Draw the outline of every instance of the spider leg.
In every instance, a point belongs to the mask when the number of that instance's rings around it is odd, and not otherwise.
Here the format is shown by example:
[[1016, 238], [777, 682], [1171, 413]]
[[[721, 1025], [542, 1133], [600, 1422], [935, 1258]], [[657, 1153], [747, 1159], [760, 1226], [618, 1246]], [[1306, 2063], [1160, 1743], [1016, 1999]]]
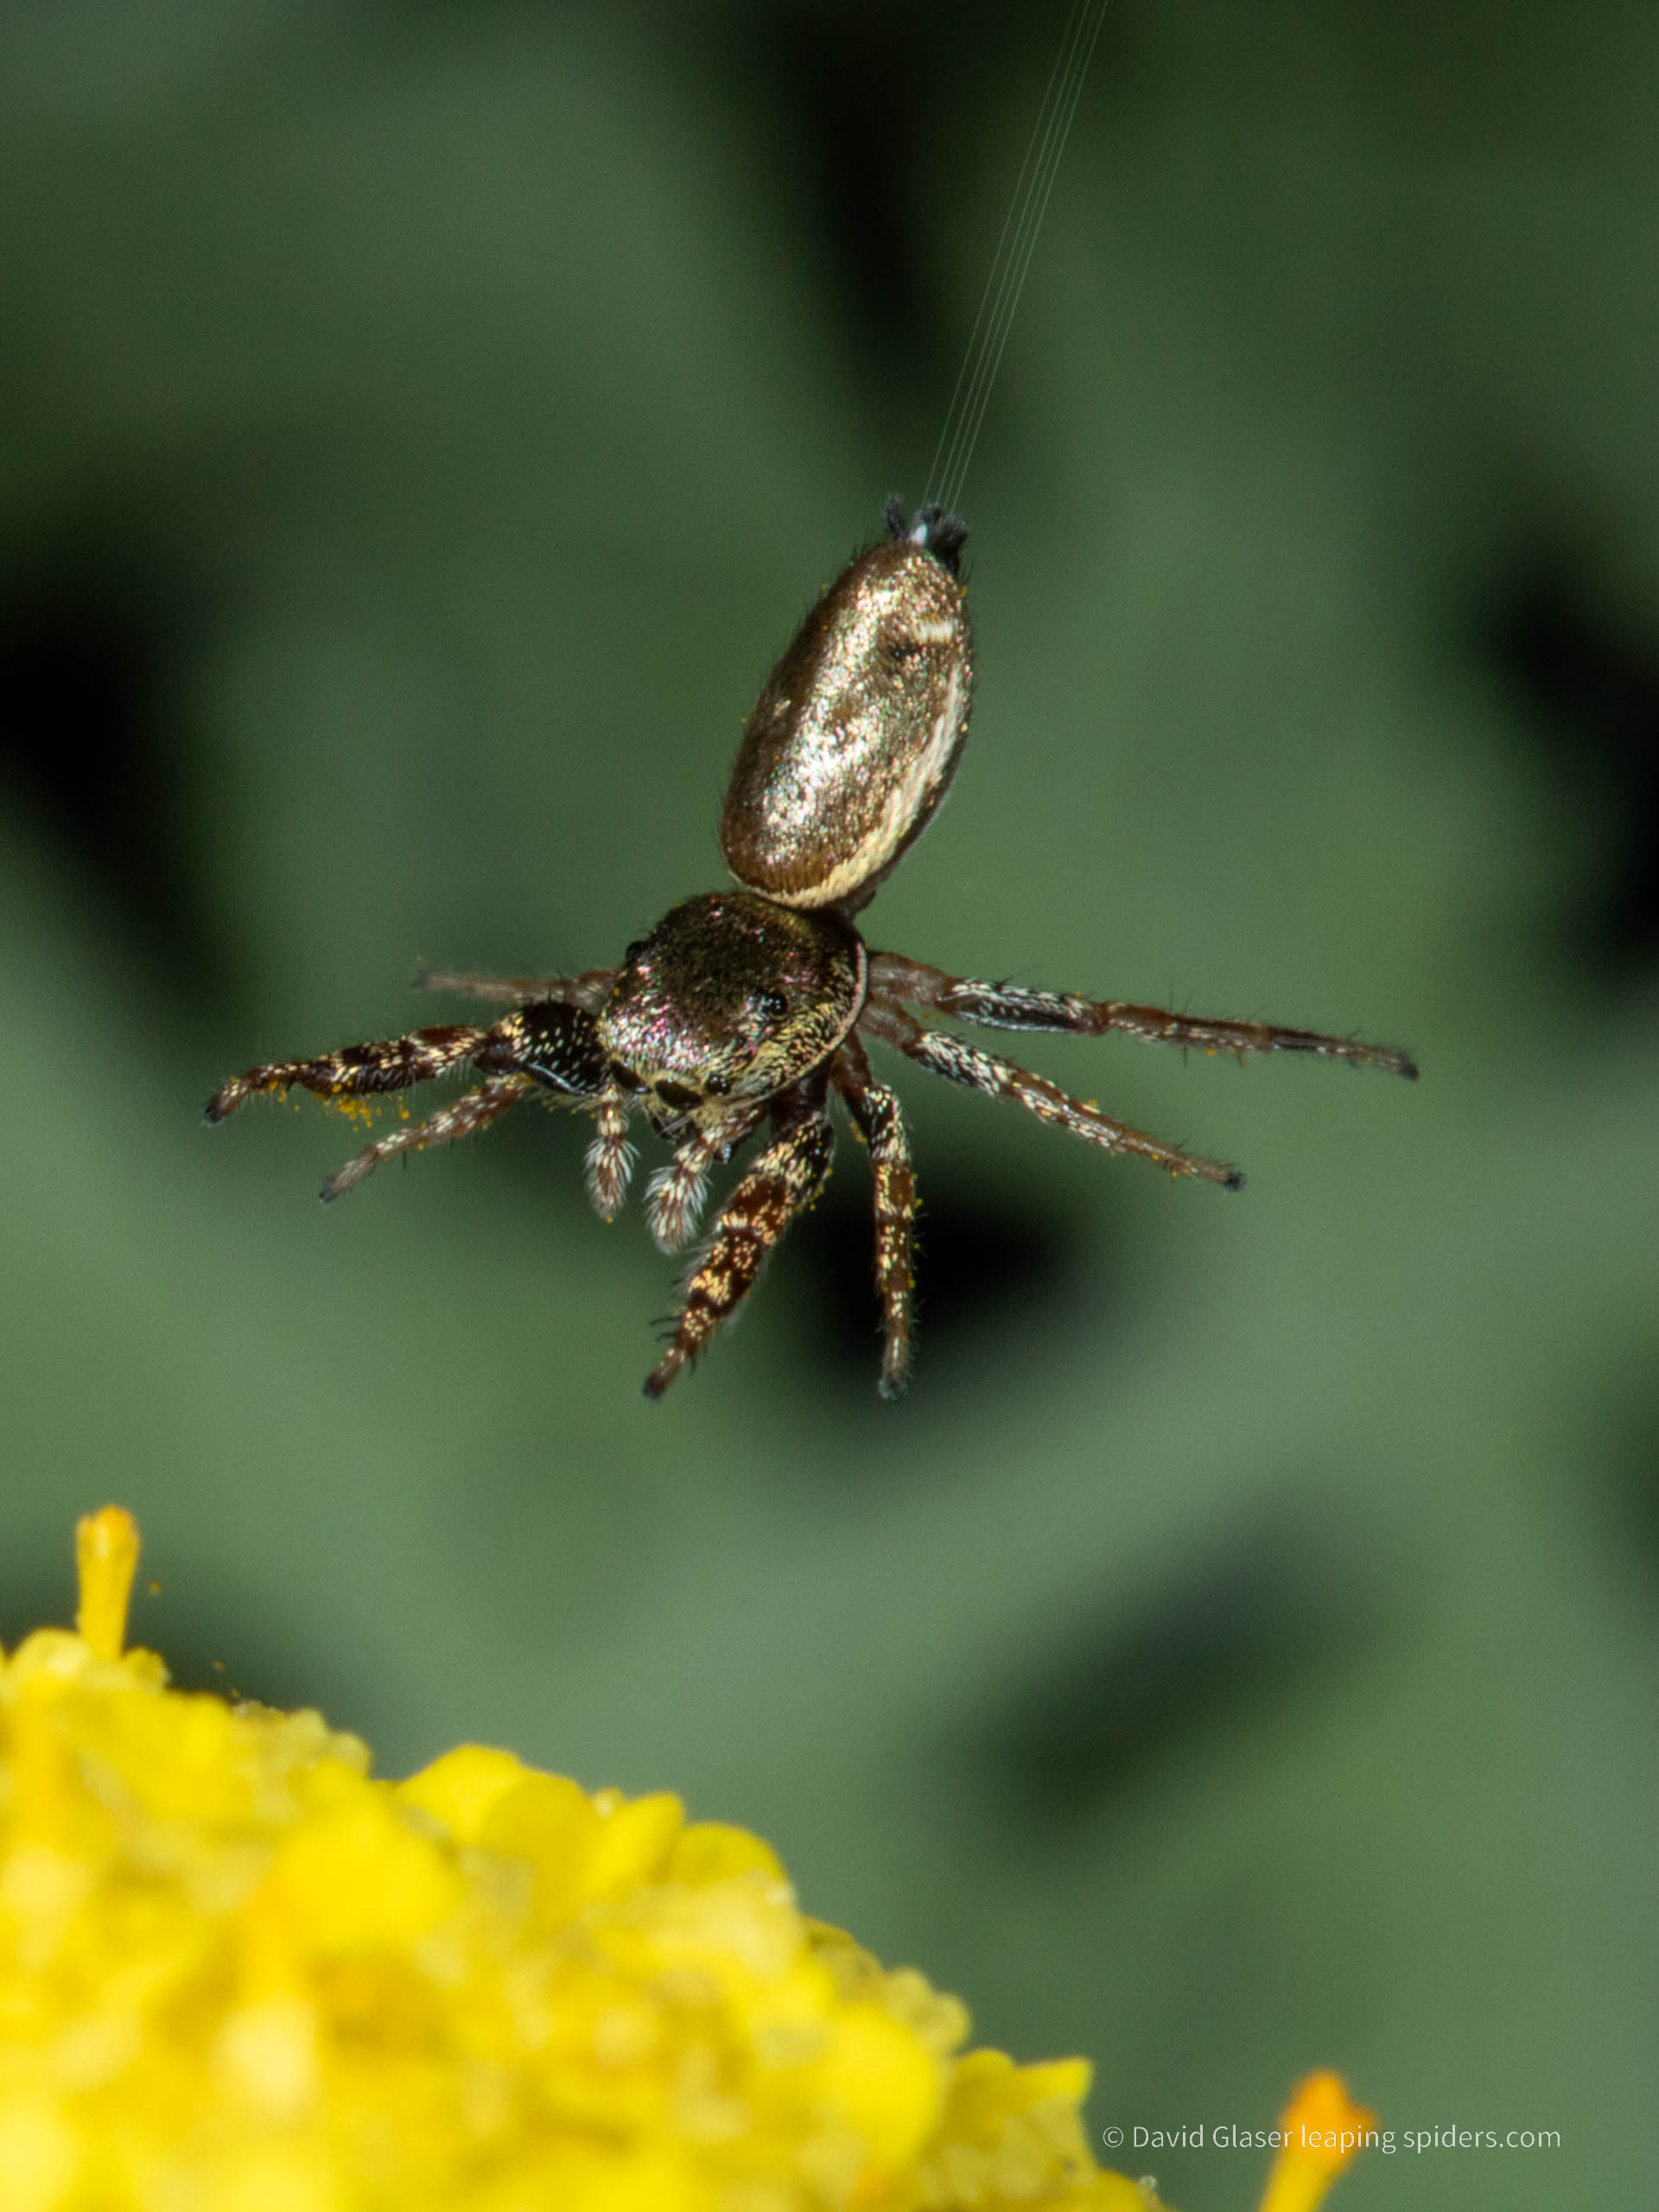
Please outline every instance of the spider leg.
[[577, 1005], [596, 1013], [608, 996], [615, 981], [615, 969], [588, 971], [574, 976], [490, 977], [471, 973], [442, 970], [423, 965], [415, 975], [414, 989], [518, 1005], [552, 1001]]
[[607, 1063], [591, 1014], [567, 1002], [551, 1000], [519, 1008], [489, 1028], [451, 1025], [425, 1028], [396, 1038], [356, 1044], [315, 1058], [261, 1065], [231, 1080], [207, 1103], [205, 1117], [210, 1125], [220, 1122], [251, 1096], [267, 1092], [284, 1094], [296, 1084], [334, 1103], [397, 1090], [437, 1077], [469, 1060], [485, 1074], [523, 1073], [558, 1094], [583, 1102], [596, 1099], [609, 1080]]
[[472, 1058], [493, 1033], [483, 1028], [447, 1026], [423, 1029], [396, 1039], [353, 1045], [315, 1058], [258, 1065], [228, 1081], [209, 1102], [204, 1114], [208, 1124], [219, 1124], [250, 1096], [268, 1092], [283, 1094], [296, 1084], [326, 1099], [337, 1102], [404, 1089], [435, 1077]]
[[650, 1232], [661, 1250], [671, 1253], [682, 1249], [695, 1236], [705, 1198], [709, 1172], [751, 1132], [760, 1116], [758, 1110], [729, 1116], [710, 1128], [694, 1128], [680, 1141], [670, 1163], [652, 1174], [647, 1190], [645, 1209]]
[[596, 1130], [585, 1157], [586, 1180], [590, 1199], [596, 1211], [607, 1222], [614, 1218], [623, 1205], [639, 1154], [626, 1136], [631, 1112], [629, 1099], [613, 1085], [599, 1096], [595, 1115]]
[[524, 1096], [532, 1087], [532, 1078], [525, 1073], [493, 1076], [485, 1084], [453, 1100], [426, 1118], [370, 1143], [325, 1180], [320, 1196], [329, 1204], [356, 1186], [386, 1160], [405, 1151], [429, 1149], [458, 1141], [487, 1126]]
[[296, 1084], [338, 1103], [410, 1087], [468, 1062], [486, 1079], [482, 1084], [417, 1123], [372, 1142], [327, 1180], [321, 1196], [329, 1202], [353, 1188], [385, 1160], [405, 1150], [434, 1148], [485, 1128], [535, 1085], [573, 1103], [598, 1105], [603, 1130], [607, 1108], [618, 1108], [626, 1130], [626, 1104], [619, 1097], [593, 1014], [569, 1002], [550, 1000], [518, 1008], [490, 1028], [450, 1027], [426, 1029], [399, 1038], [352, 1046], [310, 1060], [266, 1064], [231, 1080], [207, 1104], [207, 1120], [217, 1124], [251, 1096], [268, 1091], [284, 1093]]
[[835, 1136], [820, 1094], [815, 1101], [800, 1098], [798, 1088], [795, 1102], [798, 1118], [784, 1121], [779, 1135], [734, 1190], [719, 1218], [706, 1252], [688, 1281], [671, 1344], [643, 1385], [646, 1397], [658, 1399], [683, 1366], [699, 1353], [719, 1325], [733, 1313], [754, 1283], [763, 1260], [798, 1213], [817, 1196], [829, 1173]]
[[1048, 1080], [945, 1033], [926, 1029], [898, 1007], [867, 1001], [858, 1027], [899, 1049], [932, 1071], [992, 1096], [1011, 1098], [1039, 1118], [1111, 1152], [1133, 1154], [1147, 1160], [1176, 1176], [1195, 1175], [1230, 1189], [1242, 1188], [1245, 1179], [1237, 1169], [1167, 1147], [1128, 1125], [1104, 1116], [1092, 1104], [1074, 1099]]
[[719, 1155], [719, 1147], [701, 1130], [690, 1136], [676, 1152], [671, 1162], [653, 1173], [647, 1185], [645, 1208], [648, 1230], [659, 1249], [670, 1254], [679, 1250], [695, 1236], [704, 1203], [709, 1173]]
[[875, 1227], [875, 1281], [883, 1306], [884, 1343], [879, 1390], [890, 1400], [902, 1395], [907, 1376], [913, 1301], [912, 1230], [917, 1205], [916, 1189], [906, 1131], [896, 1094], [873, 1079], [867, 1055], [855, 1036], [849, 1036], [837, 1053], [831, 1078], [868, 1146], [873, 1176]]
[[900, 1001], [989, 1028], [1097, 1035], [1117, 1030], [1145, 1040], [1243, 1055], [1281, 1052], [1311, 1054], [1416, 1078], [1419, 1071], [1412, 1056], [1403, 1050], [1301, 1029], [1220, 1018], [1191, 1016], [1127, 1001], [1104, 1001], [960, 977], [899, 955], [880, 953], [871, 955], [870, 994]]

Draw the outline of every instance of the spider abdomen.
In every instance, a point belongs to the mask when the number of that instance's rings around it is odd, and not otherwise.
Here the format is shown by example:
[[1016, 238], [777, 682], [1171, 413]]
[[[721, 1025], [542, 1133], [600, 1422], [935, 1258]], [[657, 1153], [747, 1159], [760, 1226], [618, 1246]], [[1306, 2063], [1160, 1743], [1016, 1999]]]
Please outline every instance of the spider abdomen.
[[791, 907], [860, 906], [925, 827], [947, 791], [967, 733], [972, 685], [971, 645], [963, 588], [953, 571], [961, 525], [933, 518], [931, 546], [927, 521], [859, 555], [810, 612], [767, 682], [748, 721], [725, 802], [721, 835], [727, 863], [740, 884]]

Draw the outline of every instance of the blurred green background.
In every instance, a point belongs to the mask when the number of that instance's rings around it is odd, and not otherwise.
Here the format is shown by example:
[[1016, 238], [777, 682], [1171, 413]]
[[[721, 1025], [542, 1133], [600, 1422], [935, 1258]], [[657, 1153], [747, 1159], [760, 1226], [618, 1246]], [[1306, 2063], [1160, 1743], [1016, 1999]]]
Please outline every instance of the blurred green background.
[[[811, 594], [925, 473], [1065, 12], [972, 7], [121, 4], [13, 7], [0, 30], [3, 260], [0, 1031], [7, 1046], [3, 1633], [69, 1615], [71, 1517], [111, 1497], [137, 1510], [158, 1582], [135, 1623], [186, 1680], [322, 1707], [402, 1772], [463, 1737], [760, 1828], [785, 1853], [808, 1908], [967, 1995], [985, 2041], [1096, 2060], [1095, 2126], [1268, 2126], [1294, 2075], [1335, 2063], [1394, 2128], [1559, 2129], [1561, 2150], [1373, 2155], [1342, 2187], [1344, 2208], [1636, 2202], [1647, 2172], [1655, 1541], [1659, 639], [1659, 16], [1640, 4], [1113, 5], [965, 497], [982, 681], [973, 741], [950, 806], [868, 915], [872, 938], [951, 968], [1408, 1041], [1423, 1084], [1057, 1041], [1032, 1057], [1109, 1110], [1250, 1171], [1239, 1200], [1108, 1160], [915, 1070], [902, 1077], [926, 1211], [920, 1357], [907, 1402], [878, 1403], [866, 1166], [855, 1147], [737, 1327], [658, 1408], [638, 1395], [673, 1275], [632, 1210], [607, 1231], [584, 1203], [580, 1122], [530, 1113], [323, 1212], [315, 1186], [361, 1140], [309, 1103], [202, 1133], [199, 1103], [232, 1071], [446, 1015], [407, 993], [416, 957], [506, 971], [603, 965], [678, 898], [718, 885], [717, 808], [743, 714]], [[1114, 2155], [1190, 2212], [1253, 2203], [1259, 2155], [1135, 2149]]]

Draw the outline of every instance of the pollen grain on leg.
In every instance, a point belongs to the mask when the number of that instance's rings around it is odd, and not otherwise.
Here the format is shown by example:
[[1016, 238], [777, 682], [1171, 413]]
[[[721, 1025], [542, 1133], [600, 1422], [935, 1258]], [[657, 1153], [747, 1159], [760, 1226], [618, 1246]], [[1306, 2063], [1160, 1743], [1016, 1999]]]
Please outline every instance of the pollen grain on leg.
[[[325, 1103], [347, 1120], [365, 1127], [372, 1126], [385, 1101], [380, 1097], [351, 1093], [340, 1089], [327, 1093]], [[400, 1097], [397, 1102], [404, 1116], [407, 1118], [408, 1108], [406, 1101]]]
[[532, 1079], [521, 1072], [491, 1077], [484, 1084], [454, 1099], [419, 1122], [408, 1124], [367, 1146], [325, 1179], [320, 1195], [323, 1204], [332, 1203], [348, 1192], [385, 1160], [410, 1150], [421, 1152], [450, 1144], [486, 1128], [530, 1092]]

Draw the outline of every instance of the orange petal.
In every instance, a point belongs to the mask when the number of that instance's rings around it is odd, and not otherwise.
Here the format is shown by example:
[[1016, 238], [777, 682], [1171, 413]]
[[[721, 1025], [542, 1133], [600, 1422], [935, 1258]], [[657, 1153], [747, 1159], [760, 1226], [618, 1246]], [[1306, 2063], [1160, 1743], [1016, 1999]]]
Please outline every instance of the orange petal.
[[1341, 2076], [1330, 2070], [1310, 2075], [1298, 2085], [1278, 2125], [1285, 2141], [1275, 2159], [1261, 2203], [1261, 2212], [1318, 2212], [1332, 2182], [1361, 2149], [1376, 2141], [1376, 2115], [1353, 2102]]

